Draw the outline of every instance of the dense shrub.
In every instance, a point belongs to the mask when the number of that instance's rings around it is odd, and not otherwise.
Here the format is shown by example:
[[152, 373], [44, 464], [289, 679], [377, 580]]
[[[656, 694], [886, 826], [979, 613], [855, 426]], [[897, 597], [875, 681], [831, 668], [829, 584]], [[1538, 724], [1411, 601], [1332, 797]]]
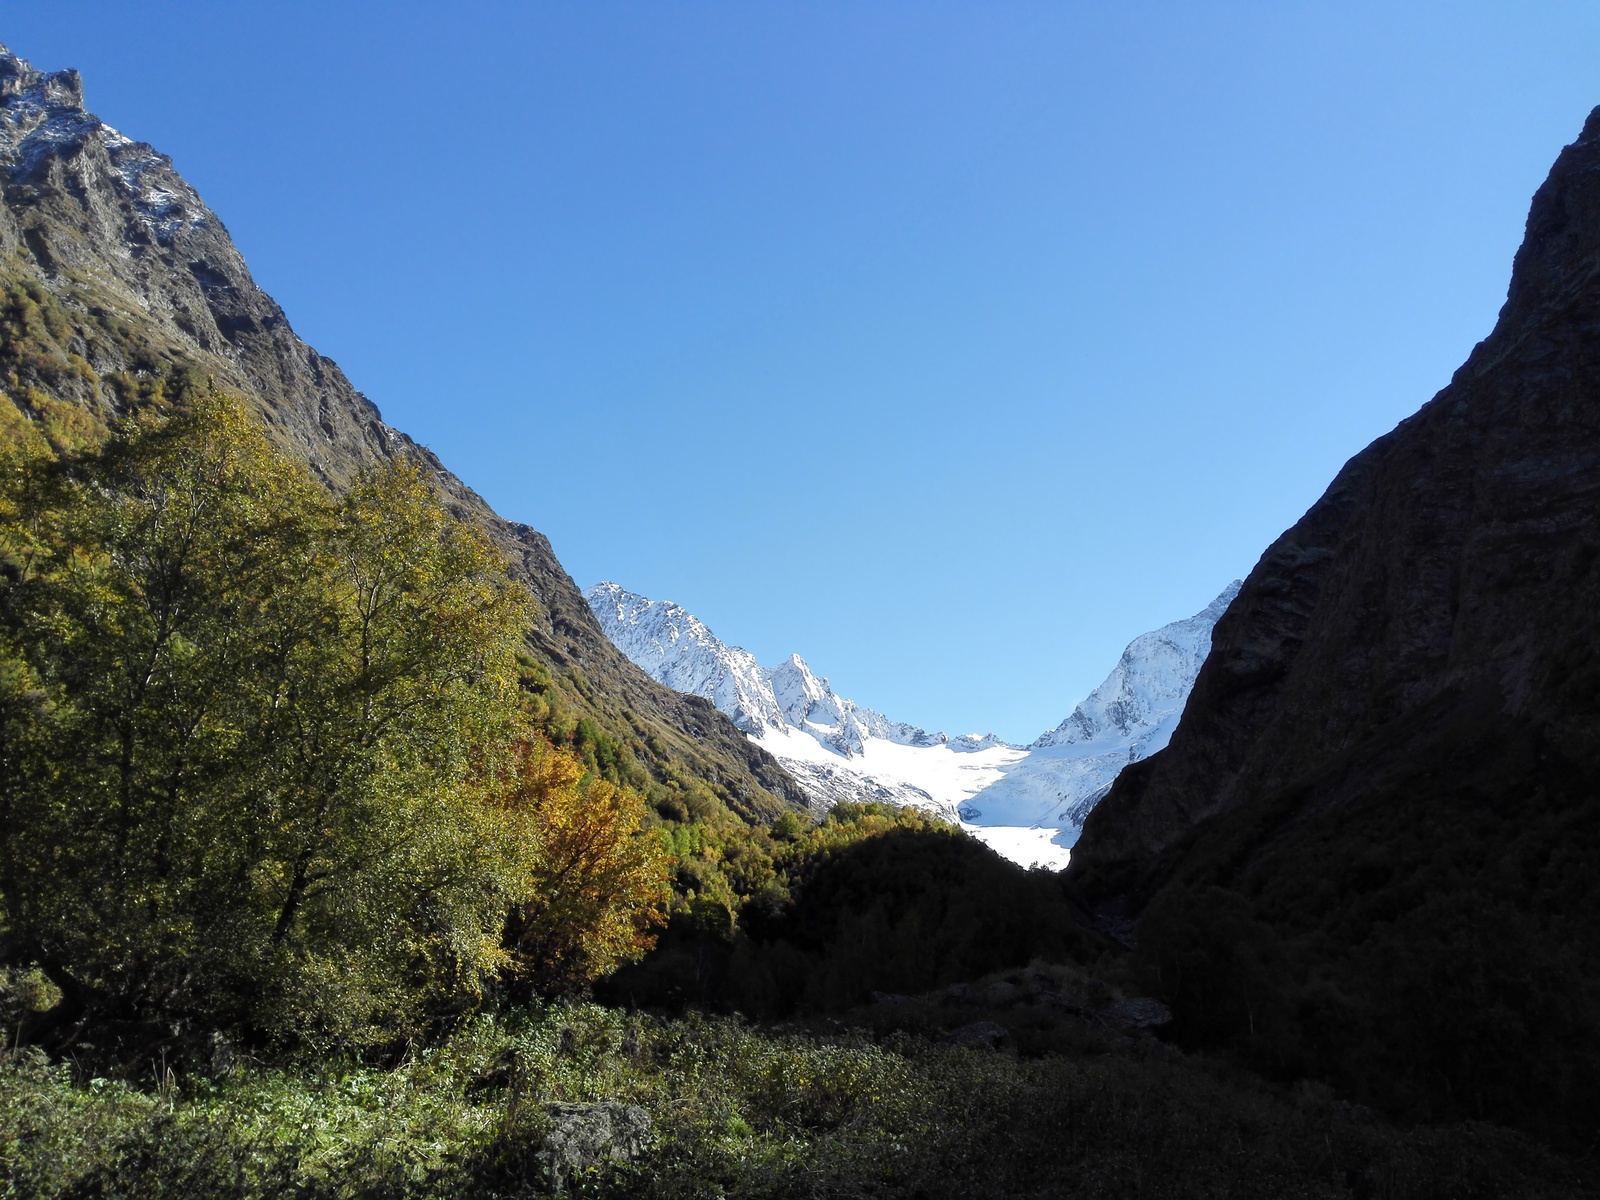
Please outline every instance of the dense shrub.
[[947, 823], [910, 808], [842, 803], [810, 830], [787, 826], [773, 853], [774, 874], [736, 914], [716, 902], [697, 901], [678, 910], [653, 955], [604, 983], [601, 994], [618, 1002], [667, 1005], [700, 1004], [761, 1016], [842, 1011], [865, 1001], [873, 992], [919, 992], [1041, 957], [1095, 956], [1099, 944], [1074, 921], [1055, 873], [1021, 869]]

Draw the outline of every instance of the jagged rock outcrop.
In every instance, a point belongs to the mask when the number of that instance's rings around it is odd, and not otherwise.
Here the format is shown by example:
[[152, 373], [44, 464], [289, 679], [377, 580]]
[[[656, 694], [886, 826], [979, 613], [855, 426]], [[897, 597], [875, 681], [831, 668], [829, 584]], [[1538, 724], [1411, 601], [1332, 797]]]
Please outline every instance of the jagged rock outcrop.
[[786, 804], [804, 804], [803, 793], [769, 755], [749, 743], [713, 706], [659, 686], [614, 649], [542, 533], [503, 519], [424, 448], [384, 423], [377, 408], [351, 385], [339, 367], [297, 338], [281, 308], [256, 285], [224, 226], [162, 153], [123, 135], [84, 108], [82, 82], [75, 70], [41, 73], [0, 46], [0, 283], [43, 287], [71, 328], [55, 331], [64, 368], [49, 372], [23, 355], [12, 355], [4, 385], [31, 418], [28, 397], [75, 405], [104, 421], [126, 414], [142, 381], [187, 370], [242, 395], [258, 409], [276, 440], [336, 486], [362, 467], [398, 453], [418, 454], [430, 465], [455, 512], [484, 526], [540, 601], [529, 649], [551, 669], [578, 714], [596, 716], [647, 763], [679, 758], [746, 814], [773, 813]]

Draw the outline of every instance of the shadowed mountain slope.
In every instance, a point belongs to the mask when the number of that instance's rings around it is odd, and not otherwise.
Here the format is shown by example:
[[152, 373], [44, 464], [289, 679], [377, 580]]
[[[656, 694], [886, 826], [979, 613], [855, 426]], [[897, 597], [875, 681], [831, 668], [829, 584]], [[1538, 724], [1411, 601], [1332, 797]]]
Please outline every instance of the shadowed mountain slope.
[[1600, 108], [1536, 194], [1498, 325], [1432, 402], [1352, 459], [1306, 516], [1268, 549], [1213, 633], [1213, 646], [1168, 749], [1126, 770], [1088, 820], [1068, 873], [1073, 887], [1113, 923], [1142, 912], [1139, 946], [1175, 1003], [1188, 1040], [1228, 1046], [1271, 1070], [1329, 1075], [1396, 1109], [1427, 1117], [1485, 1116], [1576, 1136], [1600, 1060], [1600, 362]]
[[364, 467], [400, 453], [415, 453], [430, 465], [454, 512], [485, 527], [539, 601], [539, 617], [527, 633], [532, 669], [557, 714], [553, 729], [570, 734], [584, 717], [655, 779], [694, 777], [746, 817], [769, 817], [805, 799], [785, 772], [709, 704], [658, 685], [613, 648], [542, 533], [500, 517], [428, 451], [384, 423], [376, 407], [352, 387], [337, 365], [298, 339], [278, 305], [257, 286], [224, 227], [163, 154], [126, 137], [85, 110], [78, 72], [41, 73], [0, 47], [0, 282], [6, 290], [0, 320], [0, 433], [43, 436], [58, 449], [69, 448], [106, 423], [142, 407], [180, 403], [197, 388], [216, 387], [239, 393], [259, 412], [276, 440], [336, 487]]

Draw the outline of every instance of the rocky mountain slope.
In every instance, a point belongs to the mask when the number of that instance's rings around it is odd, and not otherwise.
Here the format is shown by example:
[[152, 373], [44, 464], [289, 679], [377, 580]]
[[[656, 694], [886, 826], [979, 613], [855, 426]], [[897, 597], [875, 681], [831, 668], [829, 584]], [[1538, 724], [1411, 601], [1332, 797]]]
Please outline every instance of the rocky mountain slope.
[[779, 766], [709, 704], [658, 685], [613, 648], [541, 533], [501, 518], [429, 453], [389, 426], [335, 365], [299, 339], [279, 306], [256, 285], [221, 221], [160, 152], [121, 133], [86, 110], [78, 72], [41, 73], [0, 46], [0, 279], [6, 297], [0, 323], [0, 427], [40, 432], [60, 449], [137, 407], [180, 402], [192, 389], [214, 386], [238, 393], [257, 409], [276, 439], [335, 486], [366, 465], [403, 452], [424, 457], [457, 514], [484, 526], [540, 601], [540, 615], [527, 637], [534, 668], [568, 725], [585, 716], [653, 774], [683, 770], [705, 782], [726, 804], [747, 815], [771, 815], [805, 798]]
[[[895, 721], [838, 695], [797, 654], [768, 669], [742, 648], [726, 645], [683, 607], [632, 593], [608, 581], [586, 593], [605, 633], [628, 657], [662, 683], [709, 699], [753, 739], [772, 752], [821, 808], [846, 800], [920, 805], [961, 821], [1003, 853], [1029, 861], [1063, 861], [1087, 814], [1123, 767], [1165, 746], [1210, 643], [1210, 630], [1241, 586], [1235, 582], [1197, 615], [1143, 635], [1129, 644], [1110, 676], [1059, 725], [1026, 747], [1008, 745], [992, 734], [949, 736]], [[1056, 847], [1053, 851], [1038, 838], [1015, 838], [1000, 830], [1043, 830]]]
[[1536, 193], [1498, 324], [1437, 396], [1346, 464], [1318, 503], [1267, 550], [1215, 630], [1214, 644], [1168, 748], [1125, 772], [1088, 818], [1068, 879], [1108, 920], [1144, 912], [1137, 939], [1168, 982], [1187, 1038], [1231, 1047], [1273, 1070], [1326, 1074], [1419, 1118], [1484, 1116], [1574, 1136], [1600, 1100], [1600, 702], [1600, 108]]

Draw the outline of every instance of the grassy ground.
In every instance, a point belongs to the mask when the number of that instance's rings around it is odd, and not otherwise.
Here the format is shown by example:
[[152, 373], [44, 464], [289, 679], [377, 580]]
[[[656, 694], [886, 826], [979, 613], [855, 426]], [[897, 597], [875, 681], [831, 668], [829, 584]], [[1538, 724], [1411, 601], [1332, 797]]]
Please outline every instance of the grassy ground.
[[1571, 1167], [1517, 1135], [1487, 1127], [1397, 1129], [1317, 1088], [1272, 1088], [1215, 1063], [1186, 1058], [1152, 1040], [1085, 1031], [1069, 1051], [1025, 1058], [1008, 1051], [965, 1050], [900, 1030], [823, 1027], [758, 1030], [736, 1019], [661, 1019], [585, 1004], [477, 1020], [440, 1045], [381, 1070], [356, 1064], [275, 1070], [243, 1062], [218, 1078], [184, 1077], [153, 1062], [139, 1080], [76, 1079], [72, 1069], [24, 1049], [0, 1063], [0, 1195], [23, 1197], [511, 1197], [543, 1194], [537, 1160], [548, 1101], [615, 1099], [642, 1105], [654, 1119], [655, 1145], [639, 1162], [570, 1181], [569, 1194], [618, 1197], [1123, 1196], [1487, 1197], [1583, 1195]]

